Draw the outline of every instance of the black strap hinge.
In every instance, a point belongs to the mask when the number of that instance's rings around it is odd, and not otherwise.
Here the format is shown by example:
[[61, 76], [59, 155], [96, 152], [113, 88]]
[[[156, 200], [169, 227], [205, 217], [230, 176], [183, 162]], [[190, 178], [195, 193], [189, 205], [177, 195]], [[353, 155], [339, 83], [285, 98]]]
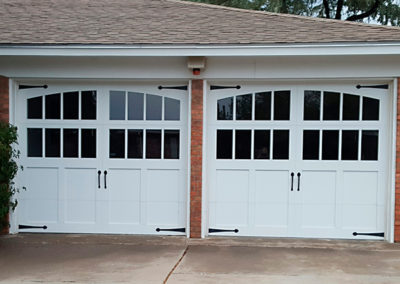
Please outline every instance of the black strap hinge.
[[357, 89], [366, 88], [384, 89], [388, 89], [389, 87], [389, 85], [387, 84], [384, 84], [380, 85], [364, 85], [366, 86], [358, 85], [356, 87]]
[[227, 89], [241, 89], [241, 86], [240, 85], [232, 86], [225, 86], [211, 85], [210, 88], [210, 90], [214, 90]]
[[46, 225], [42, 226], [38, 226], [24, 225], [20, 225], [17, 227], [21, 230], [22, 229], [41, 229], [46, 230], [47, 228], [47, 226]]
[[371, 236], [380, 237], [384, 237], [384, 232], [374, 233], [363, 233], [353, 232], [353, 236], [359, 236], [357, 235], [366, 236]]
[[162, 85], [158, 86], [158, 88], [159, 90], [166, 89], [184, 90], [187, 90], [188, 88], [188, 86], [160, 86]]
[[177, 228], [163, 229], [157, 228], [156, 231], [159, 232], [165, 231], [176, 232], [180, 232], [185, 233], [186, 231], [186, 229], [184, 228]]
[[19, 85], [19, 89], [21, 90], [22, 89], [27, 89], [38, 88], [42, 88], [47, 89], [48, 87], [48, 85], [38, 85], [40, 86], [36, 85]]
[[226, 229], [217, 229], [209, 228], [209, 233], [213, 233], [226, 232], [232, 232], [237, 233], [240, 231], [237, 229], [230, 229], [232, 230]]

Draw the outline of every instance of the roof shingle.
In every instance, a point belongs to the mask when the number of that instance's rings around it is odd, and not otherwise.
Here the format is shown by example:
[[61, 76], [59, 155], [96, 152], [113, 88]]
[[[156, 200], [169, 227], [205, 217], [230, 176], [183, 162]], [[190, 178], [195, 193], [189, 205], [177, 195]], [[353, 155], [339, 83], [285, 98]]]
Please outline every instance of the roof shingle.
[[124, 45], [149, 44], [286, 44], [309, 43], [376, 42], [400, 42], [400, 28], [322, 19], [245, 10], [174, 0], [35, 0], [0, 0], [0, 44], [120, 44]]

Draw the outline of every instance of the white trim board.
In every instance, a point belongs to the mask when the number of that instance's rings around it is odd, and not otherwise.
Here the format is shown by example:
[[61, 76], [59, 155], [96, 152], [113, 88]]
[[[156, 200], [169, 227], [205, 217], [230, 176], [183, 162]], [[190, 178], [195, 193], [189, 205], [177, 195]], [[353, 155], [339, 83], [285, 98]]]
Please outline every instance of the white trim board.
[[124, 45], [6, 45], [0, 46], [0, 56], [300, 56], [353, 55], [395, 55], [400, 54], [400, 43], [396, 42], [394, 43], [353, 43], [319, 44], [293, 44], [259, 45], [154, 45], [132, 45], [128, 46]]

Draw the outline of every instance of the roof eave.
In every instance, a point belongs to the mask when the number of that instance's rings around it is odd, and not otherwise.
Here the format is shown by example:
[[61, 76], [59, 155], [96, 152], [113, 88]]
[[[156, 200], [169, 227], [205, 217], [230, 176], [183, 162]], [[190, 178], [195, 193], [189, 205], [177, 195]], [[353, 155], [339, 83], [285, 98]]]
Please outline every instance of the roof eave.
[[400, 55], [400, 42], [376, 42], [374, 43], [325, 43], [303, 44], [286, 44], [264, 45], [251, 44], [233, 45], [199, 44], [188, 45], [168, 44], [110, 45], [56, 44], [4, 44], [0, 45], [0, 56], [71, 56], [78, 57], [82, 56], [87, 57], [107, 56], [114, 57], [132, 57], [136, 56], [143, 57], [175, 57], [198, 56], [221, 56], [225, 57], [230, 56], [324, 56], [347, 55]]

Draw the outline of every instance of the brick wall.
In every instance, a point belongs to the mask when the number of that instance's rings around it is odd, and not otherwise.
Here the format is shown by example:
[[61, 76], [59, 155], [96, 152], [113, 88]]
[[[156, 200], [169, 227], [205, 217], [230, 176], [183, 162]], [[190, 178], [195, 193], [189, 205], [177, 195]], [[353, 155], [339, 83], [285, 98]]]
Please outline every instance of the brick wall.
[[[1, 76], [0, 77], [0, 121], [5, 122], [9, 122], [9, 79], [5, 77]], [[3, 230], [0, 234], [6, 234], [8, 233], [8, 229], [4, 230]]]
[[190, 194], [190, 238], [201, 238], [202, 192], [202, 167], [203, 125], [203, 80], [192, 80], [192, 87], [191, 91], [192, 95], [191, 102], [191, 153]]
[[0, 121], [7, 122], [9, 122], [9, 84], [8, 78], [1, 76], [0, 77]]
[[[395, 189], [395, 221], [394, 236], [395, 242], [400, 242], [400, 84], [399, 84], [398, 83], [397, 92], [397, 122], [396, 145], [396, 166]], [[400, 83], [400, 77], [399, 79], [398, 77], [399, 83]]]

